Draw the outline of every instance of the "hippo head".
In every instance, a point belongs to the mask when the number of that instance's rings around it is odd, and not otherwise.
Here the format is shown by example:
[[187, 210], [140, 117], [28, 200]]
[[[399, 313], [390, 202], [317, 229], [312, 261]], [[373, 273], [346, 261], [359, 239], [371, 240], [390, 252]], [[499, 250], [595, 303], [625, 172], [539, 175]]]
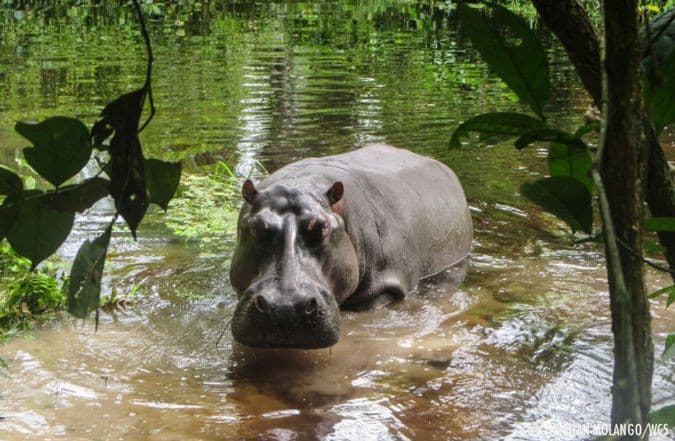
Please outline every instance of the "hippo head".
[[343, 183], [337, 182], [327, 188], [291, 188], [278, 184], [260, 191], [248, 179], [241, 190], [245, 201], [239, 217], [237, 242], [230, 271], [231, 284], [239, 294], [238, 302], [232, 321], [232, 332], [236, 341], [253, 347], [318, 348], [331, 346], [338, 341], [340, 332], [340, 317], [339, 304], [355, 291], [359, 278], [359, 266], [354, 246], [346, 231], [343, 216]]

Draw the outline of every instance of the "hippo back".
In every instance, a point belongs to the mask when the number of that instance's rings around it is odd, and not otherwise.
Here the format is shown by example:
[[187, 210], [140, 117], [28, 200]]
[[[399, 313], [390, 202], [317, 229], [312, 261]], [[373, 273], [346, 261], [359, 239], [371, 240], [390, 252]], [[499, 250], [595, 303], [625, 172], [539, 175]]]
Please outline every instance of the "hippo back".
[[322, 189], [328, 189], [336, 180], [344, 183], [344, 207], [343, 216], [347, 231], [355, 247], [359, 261], [360, 282], [356, 291], [344, 304], [354, 304], [369, 300], [385, 291], [401, 297], [414, 288], [420, 279], [436, 274], [466, 257], [471, 248], [472, 224], [465, 195], [457, 177], [447, 166], [435, 160], [383, 144], [373, 144], [348, 153], [320, 158], [310, 158], [283, 167], [262, 182], [262, 189], [279, 184], [295, 188], [319, 198], [323, 197]]

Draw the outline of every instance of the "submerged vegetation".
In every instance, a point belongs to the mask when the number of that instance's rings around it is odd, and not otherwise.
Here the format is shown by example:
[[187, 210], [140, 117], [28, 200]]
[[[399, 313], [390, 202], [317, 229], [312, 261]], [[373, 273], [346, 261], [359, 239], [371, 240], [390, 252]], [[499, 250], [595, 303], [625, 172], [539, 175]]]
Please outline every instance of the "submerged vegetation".
[[171, 210], [165, 215], [165, 224], [171, 229], [173, 233], [187, 242], [195, 243], [206, 248], [218, 248], [223, 249], [225, 245], [231, 245], [236, 233], [237, 221], [240, 202], [240, 178], [236, 176], [230, 167], [223, 162], [218, 162], [211, 174], [191, 174], [184, 176], [175, 196], [171, 203]]

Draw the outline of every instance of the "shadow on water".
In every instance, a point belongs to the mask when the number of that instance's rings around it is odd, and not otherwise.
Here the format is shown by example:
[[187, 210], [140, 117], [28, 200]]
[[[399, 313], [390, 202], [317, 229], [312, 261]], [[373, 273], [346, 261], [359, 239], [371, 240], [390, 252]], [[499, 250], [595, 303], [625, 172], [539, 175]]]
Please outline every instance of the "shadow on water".
[[[517, 152], [505, 145], [449, 151], [446, 147], [451, 130], [467, 116], [487, 111], [520, 109], [514, 97], [486, 70], [457, 29], [455, 18], [442, 2], [375, 1], [312, 2], [168, 2], [149, 12], [156, 57], [154, 86], [159, 114], [142, 136], [149, 155], [184, 161], [187, 176], [209, 175], [221, 160], [245, 174], [258, 162], [271, 171], [301, 157], [343, 152], [373, 141], [386, 141], [449, 163], [462, 180], [471, 205], [475, 232], [474, 250], [467, 272], [451, 271], [441, 280], [424, 284], [409, 299], [364, 312], [343, 311], [343, 336], [331, 350], [251, 352], [235, 346], [228, 332], [215, 345], [236, 303], [227, 275], [233, 238], [227, 230], [209, 231], [209, 241], [187, 241], [170, 225], [171, 213], [151, 212], [135, 243], [122, 228], [115, 230], [104, 289], [125, 294], [138, 288], [127, 311], [103, 315], [98, 334], [91, 323], [67, 318], [0, 347], [0, 356], [10, 361], [11, 378], [0, 381], [0, 439], [134, 440], [251, 439], [276, 440], [380, 440], [583, 439], [554, 428], [607, 421], [610, 399], [612, 344], [602, 250], [592, 244], [572, 246], [569, 232], [517, 196], [522, 181], [542, 173], [546, 149]], [[0, 162], [13, 164], [24, 143], [11, 131], [16, 119], [38, 119], [57, 114], [76, 115], [91, 123], [106, 102], [142, 80], [145, 60], [130, 12], [111, 0], [74, 8], [66, 1], [37, 11], [0, 9]], [[553, 112], [562, 127], [578, 121], [588, 103], [559, 49], [550, 42], [558, 81]], [[103, 201], [78, 220], [73, 235], [58, 253], [65, 260], [110, 217], [110, 201]], [[655, 402], [672, 402], [674, 363], [657, 362], [654, 383]], [[667, 332], [675, 326], [675, 310], [655, 301], [653, 324], [658, 353]], [[648, 272], [650, 289], [670, 284], [663, 275]], [[219, 202], [206, 193], [193, 204], [217, 207]], [[197, 219], [215, 226], [219, 219]]]

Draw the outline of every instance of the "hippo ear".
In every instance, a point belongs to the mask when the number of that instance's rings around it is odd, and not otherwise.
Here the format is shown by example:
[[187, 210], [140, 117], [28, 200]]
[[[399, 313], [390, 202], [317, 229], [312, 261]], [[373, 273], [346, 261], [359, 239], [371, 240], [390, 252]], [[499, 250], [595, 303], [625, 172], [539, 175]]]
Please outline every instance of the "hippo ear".
[[252, 205], [254, 199], [258, 192], [255, 187], [253, 183], [250, 179], [246, 179], [242, 187], [242, 195], [245, 201]]
[[342, 182], [338, 181], [332, 185], [326, 193], [332, 210], [338, 214], [342, 215], [344, 187]]

